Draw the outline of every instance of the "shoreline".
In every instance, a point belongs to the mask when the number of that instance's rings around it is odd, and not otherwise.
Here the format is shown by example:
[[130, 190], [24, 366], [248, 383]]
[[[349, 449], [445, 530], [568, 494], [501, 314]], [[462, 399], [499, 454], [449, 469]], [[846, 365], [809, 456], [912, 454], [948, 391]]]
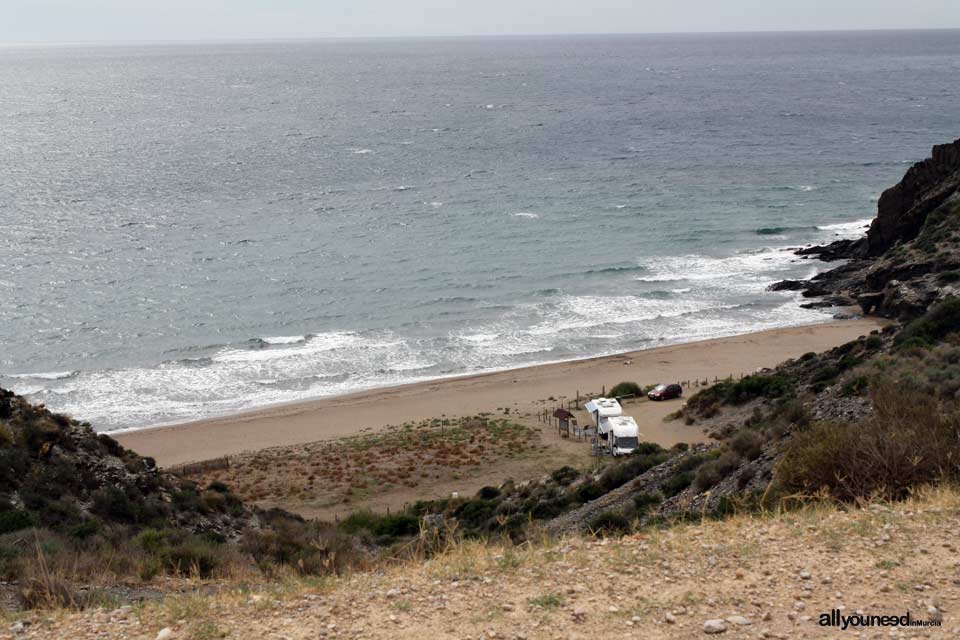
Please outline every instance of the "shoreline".
[[644, 385], [668, 380], [709, 379], [749, 373], [810, 351], [823, 351], [882, 327], [886, 322], [872, 317], [774, 329], [592, 358], [431, 380], [261, 408], [229, 415], [109, 434], [126, 447], [157, 460], [163, 467], [205, 460], [257, 450], [339, 438], [378, 430], [388, 425], [443, 416], [465, 416], [508, 409], [512, 415], [534, 412], [557, 405], [563, 399], [608, 388], [623, 380], [632, 380]]

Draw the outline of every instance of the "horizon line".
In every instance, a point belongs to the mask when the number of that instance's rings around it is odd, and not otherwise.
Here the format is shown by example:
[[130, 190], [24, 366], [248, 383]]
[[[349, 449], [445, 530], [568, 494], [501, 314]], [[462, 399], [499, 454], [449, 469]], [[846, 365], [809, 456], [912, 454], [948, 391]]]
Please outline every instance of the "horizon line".
[[326, 35], [304, 36], [231, 36], [172, 39], [114, 40], [44, 40], [0, 41], [0, 47], [63, 46], [124, 46], [147, 45], [268, 43], [335, 41], [405, 40], [552, 38], [666, 36], [724, 35], [831, 34], [856, 33], [913, 32], [941, 32], [960, 31], [960, 26], [954, 27], [916, 27], [906, 28], [874, 27], [854, 29], [848, 28], [822, 29], [762, 29], [699, 31], [600, 32], [482, 33], [473, 34], [463, 33], [437, 34], [380, 35]]

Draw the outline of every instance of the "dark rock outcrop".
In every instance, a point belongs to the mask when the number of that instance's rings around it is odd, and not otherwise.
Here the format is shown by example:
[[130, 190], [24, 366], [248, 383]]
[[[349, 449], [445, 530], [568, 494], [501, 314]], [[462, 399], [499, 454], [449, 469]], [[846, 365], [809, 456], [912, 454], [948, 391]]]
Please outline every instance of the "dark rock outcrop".
[[835, 300], [855, 300], [864, 313], [892, 318], [909, 319], [921, 315], [932, 303], [943, 298], [944, 285], [960, 279], [960, 250], [955, 239], [960, 237], [960, 139], [952, 143], [934, 147], [930, 158], [912, 166], [900, 182], [883, 193], [878, 204], [878, 213], [864, 238], [857, 240], [841, 240], [823, 246], [800, 249], [796, 254], [826, 261], [845, 260], [845, 264], [818, 274], [808, 282], [791, 280], [773, 284], [772, 290], [801, 291], [804, 297], [824, 298], [824, 302]]
[[878, 213], [867, 234], [867, 255], [879, 256], [896, 244], [908, 241], [917, 237], [929, 213], [941, 205], [960, 188], [960, 138], [952, 143], [935, 146], [930, 158], [912, 166], [900, 182], [883, 193], [878, 204]]

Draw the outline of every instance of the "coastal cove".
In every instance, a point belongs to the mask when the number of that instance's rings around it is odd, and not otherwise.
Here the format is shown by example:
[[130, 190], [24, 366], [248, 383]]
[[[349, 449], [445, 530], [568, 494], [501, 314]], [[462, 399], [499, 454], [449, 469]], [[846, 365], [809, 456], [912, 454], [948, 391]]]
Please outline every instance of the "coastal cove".
[[[626, 379], [649, 385], [666, 380], [709, 379], [743, 375], [813, 351], [823, 351], [883, 327], [885, 320], [868, 318], [773, 330], [625, 353], [618, 355], [398, 386], [279, 406], [213, 419], [119, 433], [114, 436], [122, 445], [156, 459], [161, 466], [171, 466], [273, 447], [289, 446], [368, 433], [392, 425], [444, 416], [467, 416], [509, 407], [512, 415], [533, 416], [537, 411], [557, 405], [561, 399], [573, 399], [576, 393], [598, 392]], [[674, 422], [665, 425], [663, 418], [681, 405], [677, 401], [645, 405], [640, 427], [645, 438], [663, 445], [704, 439], [699, 429]]]

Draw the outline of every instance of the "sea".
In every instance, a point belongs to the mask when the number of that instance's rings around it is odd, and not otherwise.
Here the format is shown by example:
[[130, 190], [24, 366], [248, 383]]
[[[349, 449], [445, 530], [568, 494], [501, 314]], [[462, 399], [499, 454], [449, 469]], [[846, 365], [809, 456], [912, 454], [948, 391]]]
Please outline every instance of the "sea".
[[802, 309], [795, 293], [767, 291], [778, 279], [810, 277], [828, 265], [794, 256], [795, 247], [859, 236], [875, 212], [878, 196], [935, 145], [960, 136], [960, 31], [399, 39], [0, 47], [0, 385], [109, 431], [168, 424], [377, 387], [554, 362], [828, 320], [834, 311]]

